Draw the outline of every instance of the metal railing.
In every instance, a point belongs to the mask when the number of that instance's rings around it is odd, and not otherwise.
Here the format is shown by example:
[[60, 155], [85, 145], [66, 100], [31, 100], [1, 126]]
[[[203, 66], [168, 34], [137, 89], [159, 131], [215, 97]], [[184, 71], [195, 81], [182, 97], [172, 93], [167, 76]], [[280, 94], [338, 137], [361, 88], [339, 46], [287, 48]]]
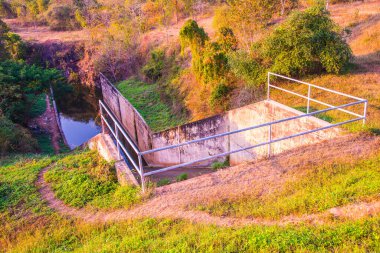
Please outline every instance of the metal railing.
[[[367, 100], [359, 98], [343, 93], [290, 78], [269, 72], [267, 85], [268, 90], [267, 97], [270, 101], [270, 89], [273, 88], [307, 99], [307, 112], [303, 114], [278, 120], [245, 128], [214, 135], [163, 147], [144, 151], [140, 151], [128, 135], [112, 113], [102, 101], [99, 102], [102, 122], [103, 131], [106, 124], [116, 141], [118, 152], [122, 150], [128, 159], [139, 174], [141, 179], [142, 190], [145, 191], [145, 177], [159, 173], [187, 166], [216, 158], [225, 156], [263, 146], [268, 145], [268, 156], [271, 156], [271, 144], [289, 139], [342, 125], [361, 120], [365, 123], [368, 103]], [[144, 155], [152, 154], [156, 152], [178, 148], [183, 146], [239, 133], [268, 126], [268, 140], [257, 144], [205, 157], [152, 171], [144, 173], [143, 159]], [[284, 122], [312, 116], [327, 112], [337, 110], [355, 116], [356, 118], [333, 124], [328, 125], [279, 138], [273, 138], [272, 131], [272, 126]], [[336, 106], [311, 98], [311, 88], [316, 88], [356, 100], [357, 101], [349, 103], [342, 105]], [[282, 78], [302, 84], [308, 85], [308, 97], [289, 90], [275, 86], [270, 83], [270, 79], [271, 75]], [[310, 101], [317, 102], [330, 108], [326, 109], [310, 112]], [[120, 139], [120, 137], [125, 138], [137, 156], [137, 164]], [[345, 108], [360, 104], [364, 104], [364, 110], [362, 115], [356, 113], [343, 108]], [[106, 113], [113, 123], [113, 127], [108, 120], [104, 113]]]

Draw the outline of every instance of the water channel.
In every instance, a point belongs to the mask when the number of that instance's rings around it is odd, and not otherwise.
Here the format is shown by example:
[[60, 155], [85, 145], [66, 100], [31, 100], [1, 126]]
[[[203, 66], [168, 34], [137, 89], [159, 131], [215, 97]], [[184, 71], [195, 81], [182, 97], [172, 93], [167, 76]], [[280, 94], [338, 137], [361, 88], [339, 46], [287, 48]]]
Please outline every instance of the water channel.
[[94, 87], [89, 87], [79, 84], [73, 84], [72, 89], [64, 92], [55, 91], [55, 97], [60, 120], [63, 132], [68, 145], [72, 149], [76, 148], [90, 139], [101, 131], [100, 122], [98, 118], [98, 113], [99, 109], [98, 102], [101, 95], [100, 90]]

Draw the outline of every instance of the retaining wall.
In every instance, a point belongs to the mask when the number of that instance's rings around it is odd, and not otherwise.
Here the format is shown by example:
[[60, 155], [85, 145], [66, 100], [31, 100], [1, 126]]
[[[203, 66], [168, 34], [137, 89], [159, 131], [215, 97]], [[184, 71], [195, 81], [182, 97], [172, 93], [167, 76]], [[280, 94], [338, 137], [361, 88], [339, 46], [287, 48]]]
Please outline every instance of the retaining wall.
[[[222, 114], [186, 124], [160, 132], [153, 133], [145, 121], [137, 111], [105, 77], [101, 76], [101, 81], [104, 101], [123, 125], [131, 138], [141, 151], [168, 146], [217, 134], [240, 129], [273, 121], [303, 114], [303, 113], [273, 101], [263, 101], [232, 110]], [[149, 166], [161, 166], [172, 165], [187, 162], [257, 144], [268, 141], [269, 137], [269, 126], [209, 140], [151, 154], [143, 157]], [[329, 123], [314, 117], [306, 117], [284, 122], [272, 126], [272, 140], [329, 125]], [[309, 134], [272, 144], [270, 151], [274, 154], [296, 147], [314, 143], [332, 138], [339, 134], [339, 128], [330, 128], [330, 129]], [[268, 155], [268, 145], [232, 154], [229, 157], [231, 165], [254, 160]], [[207, 166], [216, 161], [223, 161], [224, 157], [199, 163], [195, 166]]]

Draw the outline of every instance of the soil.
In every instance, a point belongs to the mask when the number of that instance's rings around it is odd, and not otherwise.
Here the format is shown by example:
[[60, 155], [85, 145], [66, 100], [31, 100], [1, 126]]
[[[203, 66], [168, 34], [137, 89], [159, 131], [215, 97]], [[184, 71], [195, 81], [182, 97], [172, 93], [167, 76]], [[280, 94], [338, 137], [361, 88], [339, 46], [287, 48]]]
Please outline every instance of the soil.
[[58, 154], [60, 150], [60, 147], [59, 142], [61, 138], [61, 136], [56, 118], [55, 112], [52, 106], [51, 107], [50, 99], [49, 95], [46, 95], [45, 102], [46, 100], [46, 111], [40, 116], [32, 120], [31, 124], [37, 125], [39, 129], [49, 134], [51, 138], [52, 145], [56, 154]]
[[222, 226], [238, 226], [251, 224], [264, 225], [283, 225], [304, 223], [313, 224], [323, 224], [332, 220], [355, 220], [367, 216], [371, 216], [380, 213], [380, 201], [354, 203], [344, 206], [336, 207], [320, 213], [301, 215], [293, 215], [285, 216], [277, 220], [258, 218], [241, 218], [213, 216], [206, 212], [193, 210], [188, 207], [199, 204], [208, 203], [216, 199], [227, 199], [252, 193], [259, 189], [263, 191], [270, 191], [281, 186], [289, 171], [302, 173], [302, 168], [308, 167], [319, 164], [326, 164], [340, 162], [353, 162], [357, 159], [363, 159], [372, 155], [380, 149], [380, 137], [365, 135], [351, 135], [338, 138], [334, 140], [292, 150], [265, 160], [229, 168], [156, 189], [153, 197], [148, 201], [129, 210], [123, 209], [111, 211], [89, 211], [85, 209], [77, 209], [66, 205], [60, 200], [56, 198], [49, 184], [44, 181], [44, 174], [49, 168], [42, 169], [38, 177], [37, 184], [42, 198], [46, 200], [49, 206], [64, 215], [84, 220], [88, 222], [100, 222], [119, 221], [146, 217], [163, 218], [186, 219], [196, 223], [211, 224]]

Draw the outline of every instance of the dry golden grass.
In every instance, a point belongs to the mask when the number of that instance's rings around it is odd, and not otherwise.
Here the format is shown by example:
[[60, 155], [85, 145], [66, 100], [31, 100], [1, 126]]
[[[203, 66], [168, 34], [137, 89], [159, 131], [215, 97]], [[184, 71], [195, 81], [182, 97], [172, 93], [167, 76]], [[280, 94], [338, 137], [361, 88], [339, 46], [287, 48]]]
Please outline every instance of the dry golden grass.
[[10, 27], [12, 31], [18, 34], [25, 40], [39, 43], [43, 43], [49, 41], [54, 41], [54, 40], [62, 42], [73, 42], [84, 41], [88, 40], [88, 35], [85, 30], [73, 31], [51, 31], [48, 26], [29, 26], [25, 27], [21, 26], [19, 22], [15, 19], [5, 19], [4, 21]]

